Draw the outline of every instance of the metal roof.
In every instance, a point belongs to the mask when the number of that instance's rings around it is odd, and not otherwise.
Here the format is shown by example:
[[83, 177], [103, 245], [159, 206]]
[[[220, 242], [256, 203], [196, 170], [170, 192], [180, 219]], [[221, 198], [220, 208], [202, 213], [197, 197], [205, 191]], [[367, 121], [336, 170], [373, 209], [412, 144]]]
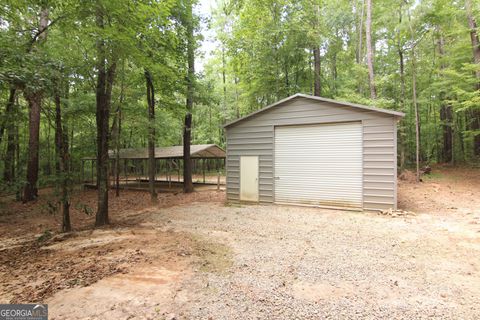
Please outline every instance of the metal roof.
[[327, 102], [341, 105], [365, 110], [378, 112], [393, 115], [399, 117], [404, 117], [405, 115], [404, 113], [396, 111], [373, 107], [357, 104], [330, 99], [321, 97], [298, 93], [293, 95], [274, 103], [263, 108], [259, 110], [237, 119], [229, 122], [224, 125], [224, 129], [232, 125], [255, 116], [256, 115], [264, 112], [278, 105], [291, 100], [298, 97], [324, 102]]
[[[191, 145], [191, 158], [225, 158], [226, 154], [224, 150], [215, 144], [204, 144], [200, 145]], [[183, 146], [160, 147], [155, 147], [155, 159], [162, 159], [183, 158]], [[148, 159], [148, 148], [128, 148], [128, 149], [119, 149], [119, 159]], [[109, 150], [109, 158], [115, 158], [115, 150]], [[96, 160], [96, 157], [86, 157], [82, 160]]]

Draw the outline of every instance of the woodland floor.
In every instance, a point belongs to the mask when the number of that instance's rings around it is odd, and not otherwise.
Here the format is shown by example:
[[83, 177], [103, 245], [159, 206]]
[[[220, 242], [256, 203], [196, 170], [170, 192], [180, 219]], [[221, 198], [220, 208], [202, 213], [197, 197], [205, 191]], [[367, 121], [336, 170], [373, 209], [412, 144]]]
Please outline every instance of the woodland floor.
[[480, 170], [434, 168], [432, 175], [423, 178], [424, 182], [416, 185], [408, 174], [399, 184], [399, 205], [401, 209], [416, 213], [396, 217], [371, 213], [345, 212], [311, 208], [280, 206], [225, 206], [224, 192], [204, 191], [188, 194], [159, 194], [159, 205], [150, 206], [148, 193], [124, 190], [118, 199], [111, 193], [110, 215], [112, 224], [108, 227], [92, 230], [95, 190], [78, 191], [73, 199], [72, 221], [75, 231], [65, 235], [58, 233], [61, 217], [53, 212], [54, 199], [49, 190], [44, 190], [37, 202], [29, 204], [16, 203], [6, 198], [0, 201], [0, 303], [19, 302], [44, 302], [49, 304], [50, 319], [239, 319], [404, 318], [408, 319], [429, 318], [475, 319], [480, 317], [480, 182]]

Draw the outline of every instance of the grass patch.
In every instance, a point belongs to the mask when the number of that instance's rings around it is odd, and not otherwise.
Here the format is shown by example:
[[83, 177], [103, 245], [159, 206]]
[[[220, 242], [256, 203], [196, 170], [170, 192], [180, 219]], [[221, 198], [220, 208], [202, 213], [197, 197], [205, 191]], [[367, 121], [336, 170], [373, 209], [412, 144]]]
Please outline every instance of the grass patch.
[[233, 255], [230, 247], [220, 243], [212, 242], [208, 240], [196, 236], [192, 237], [192, 238], [193, 242], [194, 240], [192, 253], [199, 258], [198, 264], [199, 266], [199, 270], [203, 272], [219, 273], [221, 274], [225, 273], [232, 267], [233, 263]]
[[427, 174], [422, 176], [422, 180], [423, 178], [426, 182], [427, 181], [444, 180], [446, 178], [444, 174], [439, 172], [433, 172], [429, 174]]
[[37, 239], [37, 242], [42, 243], [40, 242], [44, 242], [50, 239], [53, 235], [51, 231], [51, 230], [46, 229]]
[[234, 202], [226, 202], [224, 206], [227, 207], [240, 208], [244, 207], [240, 204], [242, 203]]

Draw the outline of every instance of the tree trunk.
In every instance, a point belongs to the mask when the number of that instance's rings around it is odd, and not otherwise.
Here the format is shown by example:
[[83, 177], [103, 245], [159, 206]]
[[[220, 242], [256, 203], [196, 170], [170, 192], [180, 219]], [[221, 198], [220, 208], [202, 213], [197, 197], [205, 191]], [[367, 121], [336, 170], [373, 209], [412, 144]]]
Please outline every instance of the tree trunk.
[[[13, 165], [15, 169], [13, 173], [14, 180], [15, 179], [19, 176], [20, 168], [19, 170], [20, 162], [20, 132], [18, 123], [15, 123], [15, 129], [14, 127], [15, 133], [15, 137], [14, 141], [15, 147], [15, 152], [14, 163]], [[21, 201], [21, 200], [23, 196], [23, 189], [21, 186], [20, 188], [16, 188], [16, 201]], [[16, 101], [16, 105], [19, 105], [18, 101], [18, 97], [17, 95]]]
[[[101, 39], [96, 43], [98, 56], [97, 69], [96, 100], [97, 147], [97, 209], [95, 226], [101, 226], [109, 223], [108, 210], [109, 169], [108, 171], [109, 159], [108, 151], [109, 145], [109, 124], [111, 95], [113, 83], [115, 75], [116, 66], [116, 62], [107, 57], [107, 51], [105, 41]], [[102, 8], [97, 8], [96, 23], [98, 28], [104, 29], [104, 16]]]
[[[338, 96], [337, 95], [337, 79], [338, 75], [337, 66], [337, 49], [335, 49], [335, 51], [332, 56], [332, 92], [334, 97]], [[338, 38], [338, 33], [337, 36]]]
[[452, 124], [453, 118], [453, 114], [451, 106], [446, 103], [443, 100], [440, 111], [440, 119], [442, 122], [443, 144], [442, 153], [442, 160], [447, 163], [453, 161], [452, 153], [453, 135]]
[[[35, 88], [30, 89], [27, 84], [25, 91], [25, 97], [29, 106], [29, 139], [28, 150], [27, 173], [26, 182], [23, 193], [23, 201], [26, 202], [34, 200], [38, 195], [37, 183], [38, 181], [39, 159], [39, 140], [40, 118], [40, 114], [43, 94], [41, 89]], [[49, 12], [48, 8], [43, 7], [40, 12], [39, 30], [40, 34], [37, 41], [46, 41]]]
[[62, 215], [63, 219], [62, 224], [62, 232], [67, 232], [71, 231], [71, 226], [69, 208], [70, 210], [69, 189], [69, 162], [68, 139], [68, 131], [62, 122], [62, 113], [60, 93], [59, 94], [58, 89], [55, 93], [55, 111], [56, 109], [55, 118], [55, 141], [57, 164], [57, 179], [60, 179], [61, 193]]
[[[361, 13], [359, 26], [358, 39], [358, 50], [357, 54], [356, 59], [357, 64], [360, 65], [362, 61], [361, 62], [363, 55], [363, 31], [365, 11], [365, 5], [364, 0], [361, 0]], [[363, 85], [362, 80], [358, 85], [358, 93], [363, 95], [364, 88]]]
[[6, 151], [4, 171], [3, 177], [5, 182], [9, 185], [14, 181], [15, 173], [15, 124], [14, 109], [16, 93], [16, 88], [11, 88], [9, 93], [9, 97], [6, 108], [6, 113], [5, 126], [7, 133], [7, 149]]
[[156, 139], [155, 130], [155, 100], [154, 87], [152, 77], [149, 71], [145, 70], [144, 74], [146, 79], [147, 96], [148, 110], [149, 130], [148, 139], [148, 165], [149, 185], [149, 189], [152, 203], [157, 203], [157, 194], [155, 190], [156, 161], [155, 156], [155, 137]]
[[317, 96], [321, 96], [321, 76], [320, 78], [321, 72], [321, 65], [320, 48], [321, 47], [317, 46], [313, 49], [314, 63], [314, 95]]
[[26, 202], [34, 200], [38, 195], [37, 183], [38, 179], [39, 161], [39, 138], [40, 120], [40, 116], [42, 97], [42, 93], [38, 92], [34, 92], [32, 93], [26, 93], [25, 98], [27, 100], [29, 108], [29, 138], [28, 149], [27, 172], [27, 179], [23, 194], [23, 201]]
[[[225, 45], [222, 39], [222, 81], [223, 91], [222, 108], [221, 121], [222, 125], [226, 121], [227, 117], [227, 94], [226, 73], [226, 60]], [[224, 130], [220, 129], [219, 131], [220, 143], [222, 143], [225, 141]]]
[[416, 63], [415, 52], [413, 48], [412, 53], [412, 96], [415, 114], [415, 129], [416, 136], [415, 134], [416, 140], [416, 181], [419, 182], [420, 180], [420, 123], [418, 105], [417, 101], [416, 82]]
[[[405, 119], [400, 123], [399, 130], [400, 152], [400, 170], [404, 170], [406, 159], [406, 150], [407, 148], [405, 128]], [[401, 86], [400, 99], [401, 111], [405, 113], [405, 92], [406, 94], [405, 85], [405, 76], [404, 61], [404, 57], [402, 49], [397, 50], [399, 54], [400, 70], [400, 76]]]
[[374, 75], [374, 55], [372, 43], [372, 0], [367, 0], [366, 3], [367, 8], [366, 27], [366, 34], [367, 56], [367, 63], [369, 75], [369, 79], [370, 93], [371, 99], [376, 99], [377, 97], [375, 82]]
[[120, 93], [119, 102], [116, 110], [115, 115], [112, 126], [112, 138], [115, 143], [115, 159], [114, 163], [115, 185], [115, 193], [116, 197], [120, 197], [120, 152], [121, 138], [122, 116], [122, 108], [124, 101], [125, 79], [125, 59], [122, 62], [122, 76], [120, 88]]
[[121, 91], [119, 105], [116, 111], [116, 115], [114, 121], [115, 126], [113, 131], [115, 144], [115, 163], [114, 161], [115, 169], [115, 191], [116, 197], [120, 197], [120, 141], [121, 127], [122, 117], [121, 106], [123, 102], [123, 94]]
[[314, 18], [312, 28], [315, 36], [312, 50], [313, 56], [313, 76], [314, 80], [313, 87], [313, 92], [314, 96], [321, 96], [322, 92], [321, 81], [321, 56], [320, 47], [319, 43], [321, 34], [320, 28], [321, 8], [321, 2], [315, 2], [313, 6], [313, 16]]
[[[411, 56], [412, 70], [412, 99], [415, 117], [415, 142], [416, 150], [415, 154], [416, 170], [416, 182], [420, 182], [420, 121], [418, 105], [417, 100], [416, 73], [416, 62], [415, 45], [413, 45], [411, 49], [411, 53], [412, 57]], [[414, 33], [411, 21], [411, 17], [409, 14], [409, 27], [411, 35], [411, 39], [412, 43], [415, 43], [414, 38]]]
[[192, 173], [192, 167], [190, 153], [190, 143], [187, 142], [191, 139], [190, 133], [191, 135], [190, 127], [191, 129], [192, 114], [188, 112], [185, 117], [184, 132], [183, 131], [184, 139], [183, 151], [184, 155], [183, 157], [184, 163], [183, 169], [184, 183], [184, 192], [187, 193], [193, 192]]
[[361, 4], [360, 19], [358, 26], [358, 35], [357, 33], [358, 40], [358, 44], [356, 52], [356, 64], [360, 64], [361, 61], [363, 44], [362, 45], [363, 39], [363, 22], [364, 14], [365, 4], [363, 0], [361, 0]]
[[[445, 91], [441, 89], [440, 96], [441, 103], [440, 114], [441, 125], [442, 127], [443, 139], [442, 158], [443, 162], [452, 162], [453, 158], [453, 132], [452, 128], [453, 124], [453, 115], [452, 106], [446, 101], [447, 99]], [[444, 39], [441, 35], [438, 41], [439, 54], [441, 58], [444, 58], [445, 53], [444, 50]], [[442, 60], [441, 66], [441, 70], [444, 70], [446, 67], [444, 62]]]
[[[480, 65], [480, 45], [479, 38], [477, 32], [477, 26], [475, 18], [472, 11], [472, 5], [471, 0], [465, 0], [465, 7], [467, 15], [468, 24], [470, 31], [470, 35], [473, 53], [473, 59], [475, 64]], [[480, 110], [477, 106], [475, 109], [471, 110], [471, 121], [469, 126], [469, 130], [476, 131], [480, 130]], [[474, 137], [474, 154], [478, 156], [480, 155], [480, 133], [477, 133]], [[480, 68], [477, 68], [475, 75], [477, 79], [476, 90], [480, 90]]]
[[188, 65], [187, 80], [187, 86], [186, 111], [183, 138], [183, 153], [184, 168], [183, 172], [184, 180], [184, 192], [187, 193], [193, 192], [192, 171], [191, 165], [192, 166], [190, 154], [191, 136], [192, 116], [194, 92], [194, 79], [195, 75], [194, 62], [195, 57], [194, 56], [195, 45], [193, 25], [192, 1], [188, 0], [186, 6], [187, 42], [187, 61]]
[[[477, 26], [475, 18], [472, 12], [472, 5], [471, 0], [465, 0], [465, 7], [467, 15], [468, 25], [470, 31], [470, 35], [473, 53], [473, 59], [475, 64], [480, 64], [480, 45], [479, 38], [477, 32]], [[476, 89], [479, 90], [480, 88], [480, 70], [476, 70], [475, 74], [478, 81], [476, 85]]]
[[239, 118], [240, 116], [240, 111], [239, 96], [239, 92], [238, 88], [239, 84], [239, 79], [235, 73], [234, 77], [235, 91], [235, 108], [236, 118]]
[[1, 143], [4, 135], [5, 129], [8, 129], [13, 119], [13, 117], [11, 117], [11, 113], [13, 109], [14, 104], [16, 95], [16, 89], [13, 87], [9, 89], [9, 94], [5, 110], [5, 118], [1, 124], [0, 131], [0, 145]]
[[[406, 92], [405, 75], [404, 49], [402, 45], [401, 40], [400, 32], [397, 32], [397, 45], [399, 58], [400, 76], [400, 96], [399, 98], [401, 111], [406, 113], [405, 96]], [[407, 143], [406, 142], [406, 129], [405, 118], [399, 125], [398, 135], [400, 156], [399, 157], [399, 166], [401, 172], [405, 168]], [[403, 4], [401, 1], [399, 8], [399, 25], [402, 24], [403, 18]]]
[[286, 96], [289, 96], [290, 94], [290, 86], [289, 71], [289, 67], [287, 61], [285, 61], [284, 66], [285, 78]]

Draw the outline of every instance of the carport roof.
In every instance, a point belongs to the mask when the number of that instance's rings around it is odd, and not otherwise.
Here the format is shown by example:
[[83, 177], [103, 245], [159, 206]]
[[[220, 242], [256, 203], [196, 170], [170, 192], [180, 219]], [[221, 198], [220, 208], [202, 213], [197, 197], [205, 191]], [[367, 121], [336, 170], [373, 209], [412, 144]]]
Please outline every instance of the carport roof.
[[[201, 145], [190, 145], [191, 152], [190, 153], [192, 158], [225, 158], [226, 154], [224, 150], [215, 144], [203, 144]], [[155, 159], [164, 159], [183, 158], [183, 146], [160, 147], [155, 147]], [[148, 159], [148, 148], [128, 148], [128, 149], [119, 149], [119, 159]], [[109, 158], [115, 158], [115, 150], [109, 150]], [[86, 157], [82, 160], [95, 160], [97, 157]]]
[[388, 114], [398, 117], [404, 117], [405, 115], [404, 113], [396, 111], [362, 105], [348, 102], [339, 101], [322, 97], [315, 96], [298, 93], [293, 95], [274, 103], [263, 108], [255, 112], [249, 114], [245, 116], [232, 121], [225, 124], [224, 127], [225, 128], [237, 123], [255, 116], [260, 113], [262, 113], [278, 105], [293, 99], [300, 97], [317, 101], [326, 102], [337, 104], [350, 107], [356, 108]]

